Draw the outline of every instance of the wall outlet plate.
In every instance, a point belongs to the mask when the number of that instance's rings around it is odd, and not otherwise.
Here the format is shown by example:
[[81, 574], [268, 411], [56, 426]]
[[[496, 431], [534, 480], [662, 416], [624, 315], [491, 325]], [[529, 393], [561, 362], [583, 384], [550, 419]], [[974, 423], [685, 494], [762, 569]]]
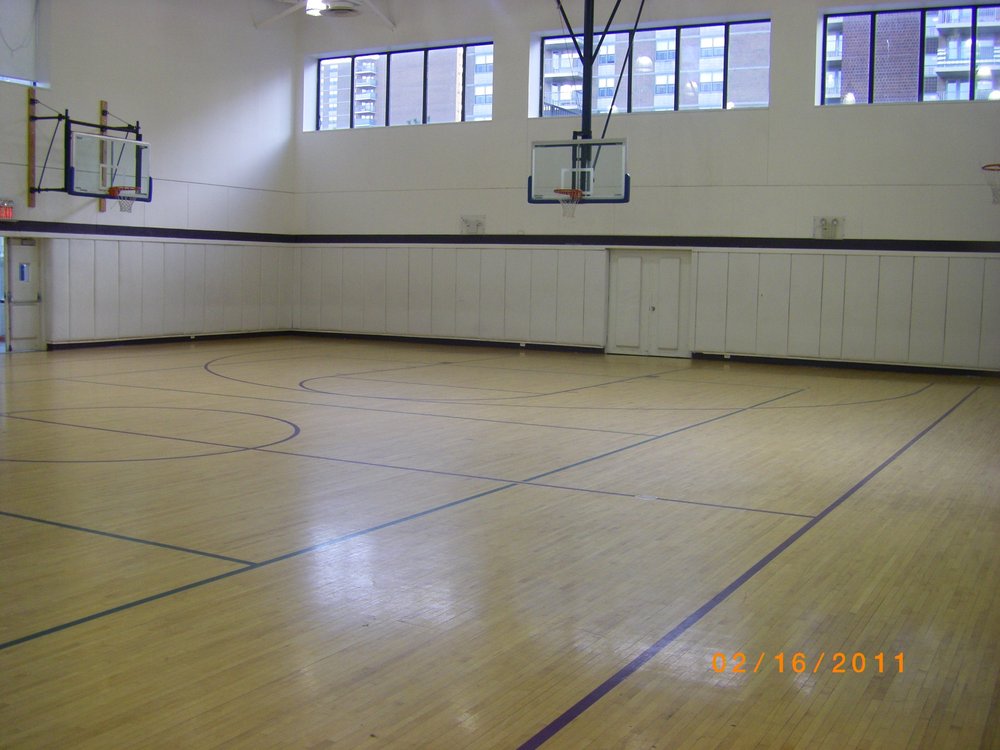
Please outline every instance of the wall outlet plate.
[[486, 215], [463, 215], [461, 218], [461, 233], [468, 235], [478, 235], [485, 234]]
[[813, 221], [813, 238], [818, 239], [836, 240], [845, 238], [846, 224], [846, 217], [840, 216], [816, 216]]

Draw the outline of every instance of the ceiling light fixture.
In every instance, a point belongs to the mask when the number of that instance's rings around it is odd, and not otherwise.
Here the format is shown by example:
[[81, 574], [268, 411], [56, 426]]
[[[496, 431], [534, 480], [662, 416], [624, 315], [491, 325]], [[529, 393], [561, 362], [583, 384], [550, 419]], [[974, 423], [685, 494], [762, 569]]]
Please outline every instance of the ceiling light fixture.
[[312, 16], [320, 16], [327, 10], [327, 6], [325, 0], [307, 0], [305, 10], [306, 14]]

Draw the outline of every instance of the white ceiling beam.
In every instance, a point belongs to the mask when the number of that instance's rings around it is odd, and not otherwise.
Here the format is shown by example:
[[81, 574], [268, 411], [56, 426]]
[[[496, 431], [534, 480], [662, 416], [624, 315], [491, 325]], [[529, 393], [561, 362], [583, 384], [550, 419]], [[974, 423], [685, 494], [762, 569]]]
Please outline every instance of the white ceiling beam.
[[384, 22], [390, 29], [395, 30], [396, 26], [384, 5], [384, 0], [363, 0], [364, 4]]
[[262, 21], [258, 22], [254, 19], [254, 24], [255, 28], [259, 29], [263, 28], [296, 12], [304, 8], [306, 4], [305, 0], [301, 0], [288, 8]]

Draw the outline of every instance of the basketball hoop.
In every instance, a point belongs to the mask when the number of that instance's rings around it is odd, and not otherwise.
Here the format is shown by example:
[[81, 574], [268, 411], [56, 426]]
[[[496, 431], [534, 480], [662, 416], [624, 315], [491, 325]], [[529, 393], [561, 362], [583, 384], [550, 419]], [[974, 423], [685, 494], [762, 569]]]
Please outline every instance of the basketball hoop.
[[567, 218], [574, 218], [576, 206], [581, 202], [584, 195], [584, 191], [576, 188], [556, 188], [552, 191], [556, 193], [562, 208], [562, 215]]
[[109, 197], [118, 201], [119, 211], [129, 213], [131, 212], [138, 193], [138, 189], [134, 187], [122, 186], [113, 186], [108, 189], [108, 193]]
[[1000, 204], [1000, 163], [986, 164], [982, 168], [986, 180], [992, 191], [993, 201], [994, 204]]

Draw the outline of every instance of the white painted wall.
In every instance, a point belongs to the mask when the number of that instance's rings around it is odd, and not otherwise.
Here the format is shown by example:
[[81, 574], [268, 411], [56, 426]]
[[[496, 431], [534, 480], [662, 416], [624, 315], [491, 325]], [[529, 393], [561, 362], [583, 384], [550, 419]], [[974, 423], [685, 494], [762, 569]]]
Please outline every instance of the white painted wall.
[[290, 330], [296, 304], [297, 279], [294, 249], [284, 246], [92, 239], [88, 238], [55, 238], [44, 242], [45, 288], [47, 342], [60, 343]]
[[[106, 213], [98, 213], [96, 200], [57, 193], [40, 194], [35, 209], [26, 208], [26, 90], [20, 86], [0, 82], [0, 195], [16, 198], [18, 217], [26, 220], [260, 232], [291, 232], [293, 227], [295, 89], [301, 67], [295, 57], [295, 24], [277, 24], [258, 30], [252, 20], [272, 14], [278, 5], [270, 0], [39, 0], [51, 5], [51, 88], [38, 90], [38, 98], [46, 105], [77, 120], [97, 122], [102, 98], [116, 117], [141, 124], [144, 139], [152, 144], [153, 202], [134, 206], [134, 214], [121, 214], [113, 204]], [[43, 186], [63, 186], [61, 132], [56, 140]], [[38, 122], [37, 162], [40, 170], [54, 125]], [[38, 114], [52, 114], [40, 105]]]
[[[622, 206], [585, 206], [572, 221], [563, 219], [557, 206], [528, 206], [525, 196], [531, 141], [569, 137], [577, 122], [528, 118], [538, 89], [530, 58], [540, 33], [560, 33], [560, 20], [553, 2], [424, 0], [388, 3], [397, 26], [394, 31], [370, 16], [337, 23], [302, 21], [303, 67], [324, 55], [486, 39], [495, 41], [495, 105], [493, 122], [297, 134], [298, 225], [308, 233], [455, 233], [462, 214], [486, 215], [487, 233], [536, 233], [811, 237], [813, 216], [846, 216], [848, 239], [1000, 240], [1000, 210], [993, 206], [979, 169], [983, 163], [1000, 161], [1000, 102], [913, 104], [821, 108], [816, 105], [818, 23], [829, 4], [818, 0], [647, 0], [643, 20], [686, 23], [723, 19], [772, 18], [771, 105], [768, 109], [637, 114], [613, 118], [608, 136], [629, 138], [632, 201]], [[631, 23], [638, 2], [623, 2], [619, 21]], [[605, 18], [614, 0], [598, 0], [598, 19]], [[582, 2], [564, 2], [579, 25]], [[878, 8], [919, 6], [910, 0], [878, 4]], [[300, 87], [300, 97], [314, 95], [312, 85]]]
[[295, 329], [303, 330], [604, 347], [607, 312], [607, 261], [604, 249], [533, 247], [490, 247], [308, 246], [298, 248]]
[[694, 350], [699, 352], [993, 370], [1000, 370], [1000, 254], [964, 255], [934, 255], [915, 253], [702, 250], [694, 252]]

